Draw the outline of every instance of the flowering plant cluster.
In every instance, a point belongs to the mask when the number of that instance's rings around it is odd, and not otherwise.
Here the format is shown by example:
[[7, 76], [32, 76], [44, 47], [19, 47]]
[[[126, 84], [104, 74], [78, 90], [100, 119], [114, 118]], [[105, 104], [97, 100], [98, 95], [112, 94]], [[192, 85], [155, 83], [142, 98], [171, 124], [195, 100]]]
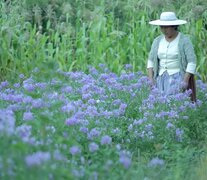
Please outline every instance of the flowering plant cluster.
[[[111, 176], [122, 177], [131, 169], [135, 168], [142, 158], [135, 155], [139, 152], [143, 153], [150, 152], [151, 154], [144, 163], [143, 168], [161, 167], [165, 166], [164, 156], [158, 157], [158, 152], [170, 147], [173, 144], [187, 145], [191, 140], [189, 133], [190, 114], [195, 113], [197, 109], [203, 105], [203, 101], [199, 100], [195, 103], [192, 103], [189, 98], [190, 91], [180, 93], [167, 97], [158, 92], [156, 88], [151, 88], [148, 79], [140, 72], [131, 72], [128, 64], [126, 70], [119, 75], [110, 72], [104, 65], [100, 65], [100, 71], [92, 67], [89, 68], [89, 73], [77, 72], [67, 72], [59, 71], [54, 73], [55, 75], [53, 79], [37, 78], [39, 74], [37, 70], [28, 78], [20, 75], [18, 81], [13, 84], [6, 81], [0, 83], [0, 136], [1, 138], [0, 143], [1, 147], [0, 154], [0, 178], [28, 178], [32, 179], [33, 177], [43, 179], [56, 179], [63, 177], [67, 179], [72, 178], [85, 178], [89, 179], [108, 178]], [[198, 80], [198, 90], [203, 98], [207, 99], [207, 86]]]

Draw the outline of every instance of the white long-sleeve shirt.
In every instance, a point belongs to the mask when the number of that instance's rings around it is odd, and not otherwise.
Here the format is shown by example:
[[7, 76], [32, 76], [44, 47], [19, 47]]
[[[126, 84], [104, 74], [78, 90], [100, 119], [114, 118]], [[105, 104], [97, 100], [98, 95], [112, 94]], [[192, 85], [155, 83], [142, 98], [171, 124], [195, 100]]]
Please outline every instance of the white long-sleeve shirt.
[[[160, 41], [158, 51], [158, 58], [160, 59], [159, 66], [159, 75], [161, 75], [166, 71], [167, 71], [169, 75], [175, 74], [176, 73], [180, 71], [178, 56], [178, 44], [180, 36], [180, 32], [178, 35], [173, 41], [169, 42], [166, 40], [164, 36], [163, 37]], [[195, 73], [196, 65], [195, 63], [191, 62], [187, 64], [186, 72], [192, 73], [193, 74]], [[148, 61], [147, 68], [153, 68], [153, 64], [152, 60], [149, 59]]]

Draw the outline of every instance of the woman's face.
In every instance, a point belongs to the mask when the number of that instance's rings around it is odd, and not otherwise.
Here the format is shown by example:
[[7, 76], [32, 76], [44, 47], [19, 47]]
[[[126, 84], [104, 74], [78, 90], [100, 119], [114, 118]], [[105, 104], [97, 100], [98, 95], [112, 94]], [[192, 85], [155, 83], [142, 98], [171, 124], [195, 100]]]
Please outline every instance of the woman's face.
[[174, 26], [160, 26], [161, 31], [166, 37], [171, 38], [177, 33], [176, 27]]

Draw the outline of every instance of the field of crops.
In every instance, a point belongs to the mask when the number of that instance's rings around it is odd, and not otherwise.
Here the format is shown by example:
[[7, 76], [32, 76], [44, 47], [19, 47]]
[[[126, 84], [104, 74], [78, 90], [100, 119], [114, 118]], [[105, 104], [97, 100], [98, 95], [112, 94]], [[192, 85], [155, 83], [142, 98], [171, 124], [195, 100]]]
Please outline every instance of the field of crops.
[[[207, 50], [205, 46], [207, 39], [207, 3], [199, 0], [182, 0], [178, 2], [170, 0], [99, 0], [38, 0], [8, 1], [1, 2], [0, 21], [0, 141], [0, 179], [6, 180], [47, 179], [51, 180], [62, 179], [106, 179], [175, 180], [194, 179], [203, 180], [207, 179], [207, 148], [206, 144], [207, 138]], [[197, 58], [197, 71], [196, 82], [198, 99], [196, 103], [191, 103], [189, 95], [192, 91], [180, 92], [170, 96], [163, 96], [156, 88], [152, 88], [146, 76], [146, 62], [152, 41], [160, 32], [158, 28], [148, 25], [148, 21], [158, 18], [160, 11], [174, 10], [182, 18], [187, 20], [188, 24], [178, 28], [183, 32], [189, 35], [194, 45]]]

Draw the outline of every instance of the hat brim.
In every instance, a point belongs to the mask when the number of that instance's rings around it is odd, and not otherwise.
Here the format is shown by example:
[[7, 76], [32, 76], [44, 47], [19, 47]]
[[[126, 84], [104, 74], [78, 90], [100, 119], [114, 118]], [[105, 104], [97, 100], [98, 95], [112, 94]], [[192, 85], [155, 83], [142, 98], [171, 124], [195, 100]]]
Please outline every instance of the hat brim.
[[153, 20], [155, 21], [150, 21], [149, 24], [153, 25], [168, 26], [178, 25], [182, 25], [187, 23], [187, 21], [183, 20], [179, 20], [167, 21], [157, 20]]

